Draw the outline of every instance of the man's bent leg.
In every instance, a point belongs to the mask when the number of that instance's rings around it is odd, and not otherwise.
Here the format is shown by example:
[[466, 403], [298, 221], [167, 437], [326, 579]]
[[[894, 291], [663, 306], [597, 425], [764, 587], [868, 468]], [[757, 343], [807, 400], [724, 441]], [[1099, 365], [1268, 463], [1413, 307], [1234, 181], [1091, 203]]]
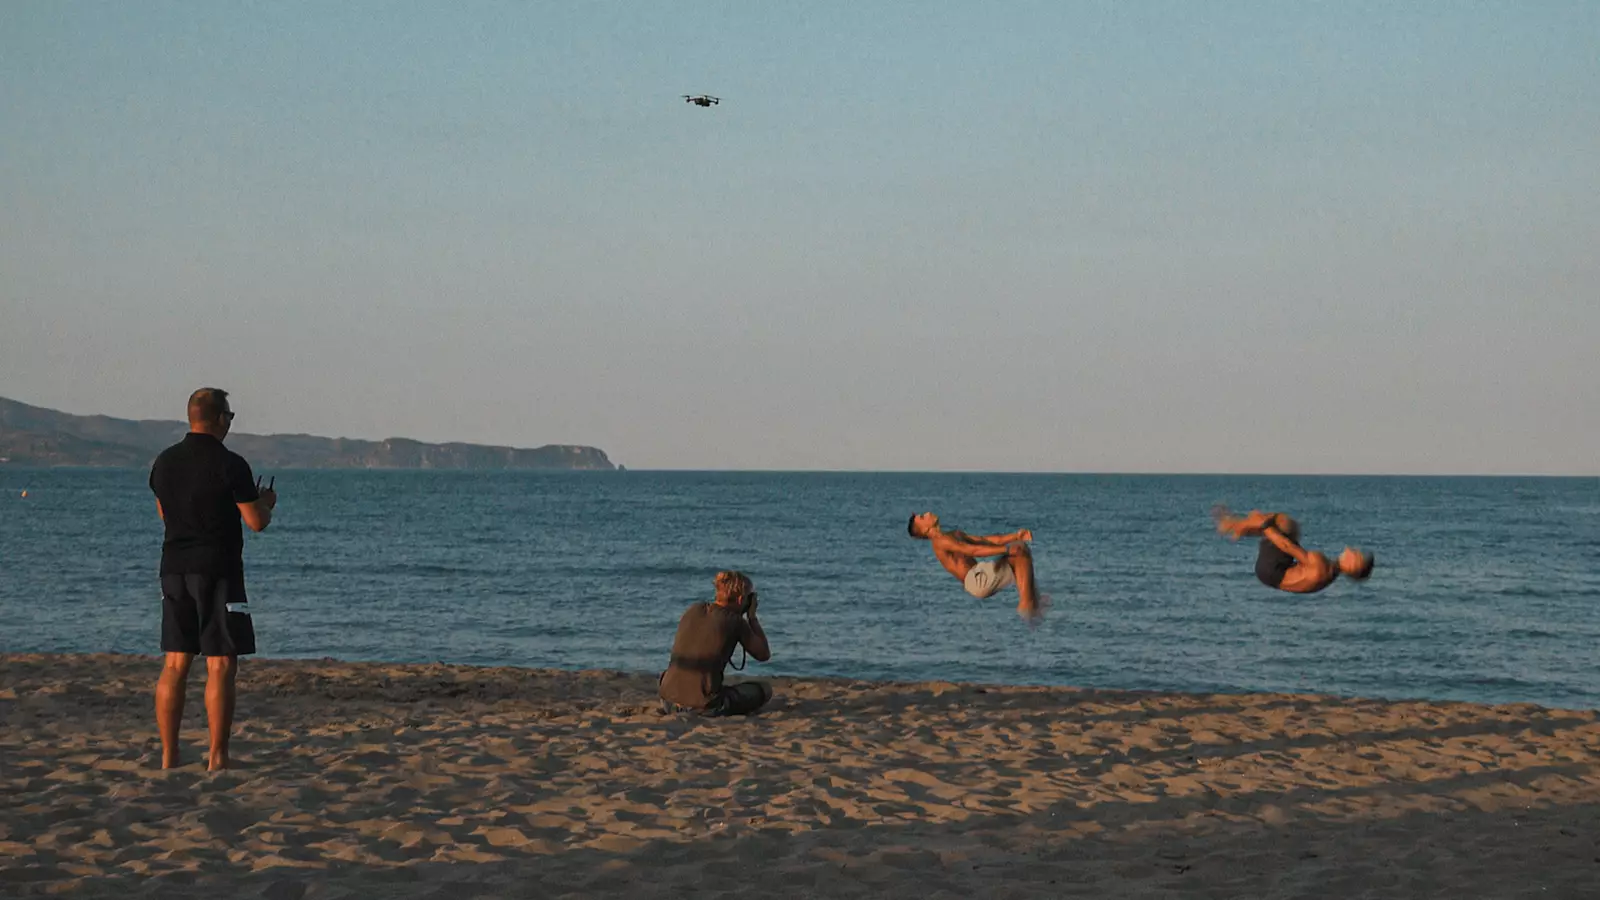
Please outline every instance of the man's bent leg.
[[1018, 541], [1008, 546], [1007, 561], [1014, 574], [1019, 594], [1018, 612], [1025, 617], [1032, 618], [1041, 614], [1030, 549], [1026, 543]]
[[725, 685], [706, 711], [715, 716], [748, 715], [762, 708], [772, 698], [772, 691], [767, 683], [759, 681], [751, 681]]
[[1217, 512], [1218, 529], [1236, 540], [1247, 537], [1257, 537], [1262, 535], [1266, 528], [1271, 527], [1298, 543], [1300, 530], [1298, 523], [1286, 513], [1268, 512], [1253, 510], [1246, 516], [1241, 517], [1233, 515], [1219, 508]]
[[158, 730], [162, 747], [162, 768], [173, 768], [180, 764], [179, 735], [184, 708], [187, 677], [194, 654], [169, 652], [165, 656], [164, 665], [156, 688], [155, 701]]
[[237, 668], [237, 656], [213, 656], [207, 658], [208, 677], [205, 697], [210, 737], [210, 751], [208, 761], [208, 770], [226, 769], [229, 765], [229, 742], [235, 702], [235, 684]]

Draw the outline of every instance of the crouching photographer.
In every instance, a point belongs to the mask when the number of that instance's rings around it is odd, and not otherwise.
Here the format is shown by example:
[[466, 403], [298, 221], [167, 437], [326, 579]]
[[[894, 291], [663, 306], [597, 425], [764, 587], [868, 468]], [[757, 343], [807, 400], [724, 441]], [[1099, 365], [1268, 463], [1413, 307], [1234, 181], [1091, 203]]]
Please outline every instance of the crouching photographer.
[[659, 679], [659, 694], [669, 712], [679, 707], [715, 716], [746, 715], [764, 706], [772, 697], [771, 688], [764, 682], [750, 681], [724, 684], [724, 673], [737, 646], [762, 663], [770, 659], [769, 643], [756, 615], [757, 595], [749, 578], [739, 571], [720, 571], [715, 577], [715, 601], [691, 605], [683, 614], [678, 625], [669, 666]]

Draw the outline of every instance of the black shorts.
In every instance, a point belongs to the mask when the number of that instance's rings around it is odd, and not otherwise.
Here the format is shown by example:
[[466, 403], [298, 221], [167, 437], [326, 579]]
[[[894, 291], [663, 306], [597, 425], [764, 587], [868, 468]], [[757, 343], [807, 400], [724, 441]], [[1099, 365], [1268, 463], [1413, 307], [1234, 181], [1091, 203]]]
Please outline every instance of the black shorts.
[[1261, 538], [1255, 572], [1259, 580], [1268, 587], [1276, 588], [1280, 587], [1288, 571], [1297, 564], [1297, 560], [1266, 538]]
[[663, 712], [670, 713], [681, 711], [694, 712], [710, 716], [749, 715], [764, 706], [771, 698], [771, 689], [764, 682], [751, 681], [725, 685], [701, 708], [681, 705], [665, 698], [661, 700]]
[[714, 716], [748, 715], [761, 708], [771, 697], [770, 689], [764, 683], [752, 681], [726, 685], [711, 699], [705, 710], [706, 714]]
[[161, 648], [163, 652], [197, 654], [208, 656], [233, 656], [255, 654], [256, 646], [252, 620], [247, 608], [247, 598], [242, 577], [187, 574], [166, 574], [161, 576], [163, 611]]

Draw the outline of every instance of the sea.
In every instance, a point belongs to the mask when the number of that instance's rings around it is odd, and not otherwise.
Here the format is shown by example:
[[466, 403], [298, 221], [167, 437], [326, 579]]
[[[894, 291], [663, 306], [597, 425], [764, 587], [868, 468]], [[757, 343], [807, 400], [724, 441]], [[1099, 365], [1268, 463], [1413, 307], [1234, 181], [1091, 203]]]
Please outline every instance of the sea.
[[[245, 536], [246, 578], [262, 656], [656, 671], [665, 666], [677, 619], [689, 604], [710, 599], [715, 571], [732, 568], [752, 576], [774, 656], [744, 674], [1064, 685], [1184, 692], [1293, 691], [1367, 697], [1534, 703], [1553, 707], [1600, 708], [1600, 478], [1211, 476], [790, 472], [490, 472], [320, 470], [273, 472], [281, 501], [268, 531]], [[0, 469], [0, 652], [158, 653], [161, 606], [157, 571], [163, 529], [143, 469]], [[1037, 627], [1018, 618], [1014, 589], [987, 600], [973, 599], [904, 528], [909, 514], [928, 510], [971, 534], [1032, 529], [1037, 579], [1053, 605]], [[1216, 533], [1208, 511], [1217, 505], [1287, 511], [1302, 521], [1304, 544], [1333, 553], [1350, 544], [1376, 554], [1374, 576], [1303, 597], [1267, 589], [1252, 576], [1255, 541], [1232, 542]]]

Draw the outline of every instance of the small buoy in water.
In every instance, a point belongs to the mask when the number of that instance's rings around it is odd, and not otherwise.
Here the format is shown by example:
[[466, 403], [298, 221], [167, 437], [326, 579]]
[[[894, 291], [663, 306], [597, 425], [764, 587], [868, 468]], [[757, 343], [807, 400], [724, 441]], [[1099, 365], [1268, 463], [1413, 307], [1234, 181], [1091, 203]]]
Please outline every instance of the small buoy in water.
[[21, 493], [21, 497], [25, 499], [28, 495], [28, 493], [25, 489]]

